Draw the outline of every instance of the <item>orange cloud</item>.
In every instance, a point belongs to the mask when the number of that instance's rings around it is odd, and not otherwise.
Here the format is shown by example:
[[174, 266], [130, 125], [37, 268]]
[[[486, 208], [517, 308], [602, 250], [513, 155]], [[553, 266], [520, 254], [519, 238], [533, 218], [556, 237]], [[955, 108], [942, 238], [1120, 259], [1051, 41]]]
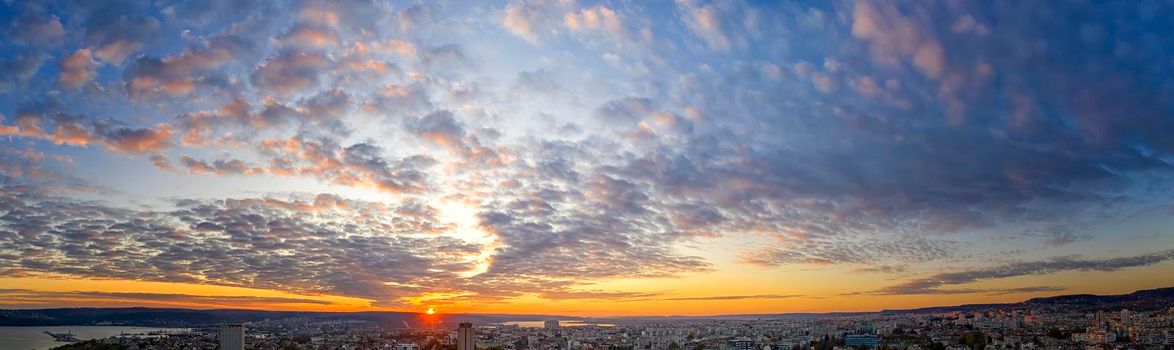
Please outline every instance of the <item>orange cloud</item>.
[[146, 128], [136, 129], [124, 128], [118, 129], [106, 134], [104, 140], [108, 150], [124, 153], [146, 153], [159, 152], [170, 148], [174, 146], [172, 139], [173, 131], [172, 126], [168, 124], [159, 124], [152, 128]]
[[58, 81], [64, 86], [77, 89], [93, 79], [95, 73], [94, 69], [96, 64], [92, 57], [92, 51], [89, 49], [81, 49], [61, 61], [60, 73]]

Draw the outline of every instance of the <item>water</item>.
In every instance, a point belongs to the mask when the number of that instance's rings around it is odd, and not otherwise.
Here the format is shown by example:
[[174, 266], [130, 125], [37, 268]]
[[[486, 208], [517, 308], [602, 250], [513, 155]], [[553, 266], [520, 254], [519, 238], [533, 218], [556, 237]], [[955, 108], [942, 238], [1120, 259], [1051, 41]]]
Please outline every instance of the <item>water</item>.
[[49, 349], [70, 343], [55, 341], [52, 337], [42, 332], [63, 333], [72, 332], [77, 338], [84, 340], [104, 338], [118, 335], [122, 333], [143, 333], [162, 330], [171, 331], [180, 331], [185, 329], [137, 327], [121, 326], [69, 326], [37, 327], [0, 327], [0, 348], [16, 350], [34, 349], [39, 350]]
[[[590, 325], [605, 327], [611, 327], [615, 324], [599, 323], [586, 323], [581, 321], [565, 320], [560, 320], [559, 322], [561, 327], [592, 326]], [[517, 325], [521, 327], [536, 328], [540, 328], [544, 327], [544, 321], [511, 321], [507, 322], [503, 322], [500, 324], [509, 325]]]

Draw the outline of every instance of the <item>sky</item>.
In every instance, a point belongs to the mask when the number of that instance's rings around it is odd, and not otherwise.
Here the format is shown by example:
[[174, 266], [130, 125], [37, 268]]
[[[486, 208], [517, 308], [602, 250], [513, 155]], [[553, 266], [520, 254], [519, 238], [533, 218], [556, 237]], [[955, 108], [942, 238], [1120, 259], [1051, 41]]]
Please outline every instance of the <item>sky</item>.
[[693, 315], [874, 310], [1017, 300], [1072, 293], [1114, 294], [1174, 285], [1174, 36], [1174, 5], [1158, 1], [606, 1], [541, 0], [537, 1], [6, 1], [0, 2], [0, 308], [139, 306], [351, 311], [370, 310], [579, 315]]

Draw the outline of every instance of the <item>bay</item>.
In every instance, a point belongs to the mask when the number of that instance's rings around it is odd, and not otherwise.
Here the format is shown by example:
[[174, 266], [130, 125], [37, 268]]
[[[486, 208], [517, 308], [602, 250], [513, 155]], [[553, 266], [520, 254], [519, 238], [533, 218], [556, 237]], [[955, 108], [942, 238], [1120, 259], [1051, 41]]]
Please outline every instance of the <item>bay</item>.
[[0, 327], [0, 348], [16, 350], [43, 350], [68, 344], [67, 342], [59, 342], [43, 332], [48, 331], [54, 333], [70, 333], [82, 340], [96, 339], [119, 335], [123, 333], [138, 334], [157, 331], [182, 331], [186, 329], [163, 328], [116, 326], [53, 326], [49, 327]]

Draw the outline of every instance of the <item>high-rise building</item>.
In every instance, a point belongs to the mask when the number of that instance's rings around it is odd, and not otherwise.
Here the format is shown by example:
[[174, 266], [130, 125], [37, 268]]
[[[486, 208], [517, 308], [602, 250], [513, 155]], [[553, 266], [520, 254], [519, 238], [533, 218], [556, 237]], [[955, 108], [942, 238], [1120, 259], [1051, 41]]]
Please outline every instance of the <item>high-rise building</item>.
[[753, 340], [748, 337], [737, 337], [733, 339], [728, 341], [727, 340], [726, 349], [729, 350], [754, 350], [755, 346]]
[[475, 350], [474, 335], [474, 329], [471, 323], [460, 323], [458, 328], [457, 345], [457, 350]]
[[561, 326], [560, 325], [558, 320], [548, 320], [544, 322], [544, 328], [547, 329], [557, 329]]
[[219, 330], [219, 344], [221, 350], [244, 350], [244, 328], [243, 324], [221, 324]]
[[1121, 322], [1126, 325], [1131, 324], [1131, 315], [1129, 310], [1127, 309], [1122, 309], [1120, 313]]

